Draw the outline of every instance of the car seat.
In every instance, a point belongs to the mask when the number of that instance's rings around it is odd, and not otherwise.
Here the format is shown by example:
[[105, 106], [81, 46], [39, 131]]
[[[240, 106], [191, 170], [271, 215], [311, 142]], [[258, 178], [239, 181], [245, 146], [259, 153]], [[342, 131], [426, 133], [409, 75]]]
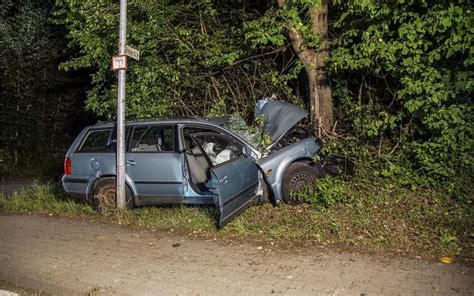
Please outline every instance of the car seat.
[[206, 191], [207, 189], [205, 185], [209, 178], [209, 170], [210, 166], [206, 158], [203, 154], [201, 150], [197, 145], [194, 148], [186, 150], [186, 155], [190, 172], [191, 178], [192, 181], [197, 188], [202, 191]]

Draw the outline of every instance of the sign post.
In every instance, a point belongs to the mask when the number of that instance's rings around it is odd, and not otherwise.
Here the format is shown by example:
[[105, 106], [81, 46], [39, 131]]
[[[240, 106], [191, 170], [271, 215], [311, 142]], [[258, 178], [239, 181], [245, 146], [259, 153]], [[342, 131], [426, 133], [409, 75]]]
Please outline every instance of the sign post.
[[[117, 207], [120, 209], [124, 209], [126, 205], [125, 196], [125, 86], [127, 62], [126, 49], [126, 36], [127, 14], [127, 0], [120, 0], [119, 36], [119, 56], [118, 63], [121, 67], [118, 68], [118, 91], [117, 114], [117, 132], [116, 167], [116, 185]], [[120, 58], [123, 59], [120, 63]]]

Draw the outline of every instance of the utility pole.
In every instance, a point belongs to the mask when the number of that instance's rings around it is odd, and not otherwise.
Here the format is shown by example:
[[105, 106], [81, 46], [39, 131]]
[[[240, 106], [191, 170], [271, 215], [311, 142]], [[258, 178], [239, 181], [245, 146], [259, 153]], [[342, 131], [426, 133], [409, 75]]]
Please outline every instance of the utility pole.
[[[118, 91], [117, 114], [117, 132], [116, 173], [116, 185], [117, 207], [120, 209], [124, 209], [126, 205], [125, 196], [125, 121], [125, 90], [126, 70], [126, 66], [123, 68], [118, 70]], [[126, 53], [126, 37], [127, 15], [127, 0], [120, 0], [120, 10], [119, 33], [119, 56], [125, 56], [125, 65], [127, 60]]]

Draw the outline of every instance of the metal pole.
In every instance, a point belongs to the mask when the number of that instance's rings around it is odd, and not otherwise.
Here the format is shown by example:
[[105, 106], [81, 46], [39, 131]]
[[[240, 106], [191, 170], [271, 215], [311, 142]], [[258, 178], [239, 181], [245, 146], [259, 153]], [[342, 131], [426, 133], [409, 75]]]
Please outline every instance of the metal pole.
[[[126, 69], [118, 70], [118, 87], [117, 122], [117, 153], [116, 166], [117, 174], [116, 183], [117, 207], [121, 209], [125, 208], [125, 91]], [[126, 51], [126, 38], [127, 6], [127, 0], [120, 0], [120, 10], [119, 33], [119, 55], [125, 55]]]

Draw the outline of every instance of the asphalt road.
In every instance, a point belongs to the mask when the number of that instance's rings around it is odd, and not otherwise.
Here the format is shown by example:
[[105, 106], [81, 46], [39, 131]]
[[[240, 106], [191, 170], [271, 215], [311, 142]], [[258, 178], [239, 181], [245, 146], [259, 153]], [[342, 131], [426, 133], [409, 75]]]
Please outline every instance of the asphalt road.
[[473, 268], [454, 263], [450, 265], [416, 259], [388, 258], [339, 252], [318, 248], [308, 249], [298, 253], [273, 249], [269, 247], [235, 242], [225, 243], [218, 240], [206, 240], [167, 233], [138, 230], [127, 227], [70, 219], [36, 216], [0, 215], [0, 280], [30, 290], [62, 295], [83, 294], [106, 295], [263, 295], [272, 294], [305, 295], [472, 295], [474, 290]]

